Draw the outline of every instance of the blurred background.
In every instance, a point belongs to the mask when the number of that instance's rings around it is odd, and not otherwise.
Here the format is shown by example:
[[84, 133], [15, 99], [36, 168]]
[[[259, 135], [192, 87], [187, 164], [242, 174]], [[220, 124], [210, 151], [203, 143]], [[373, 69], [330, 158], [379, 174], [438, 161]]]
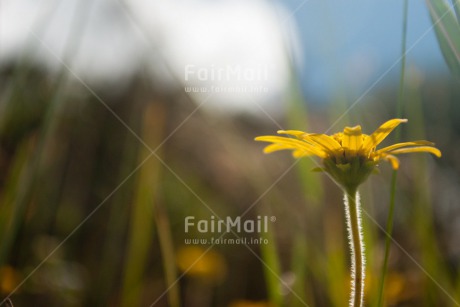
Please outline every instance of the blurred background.
[[[427, 139], [434, 142], [444, 155], [440, 160], [424, 154], [402, 157], [397, 179], [393, 238], [383, 295], [384, 306], [460, 306], [460, 205], [460, 146], [460, 88], [431, 20], [428, 2], [391, 0], [342, 2], [337, 0], [241, 1], [51, 0], [17, 0], [0, 2], [0, 297], [3, 306], [170, 306], [345, 306], [349, 295], [349, 261], [341, 191], [326, 175], [310, 171], [321, 161], [306, 158], [296, 161], [286, 152], [263, 155], [263, 144], [252, 141], [257, 135], [274, 134], [281, 128], [331, 134], [358, 123], [368, 135], [388, 119], [401, 115], [410, 120], [386, 141]], [[366, 305], [376, 307], [384, 255], [392, 171], [386, 164], [361, 187], [367, 263]], [[183, 229], [186, 216], [207, 220], [241, 216], [244, 221], [263, 216], [272, 217], [267, 232], [241, 235], [247, 238], [265, 239], [268, 244], [232, 244], [190, 243], [189, 239], [217, 239], [220, 235]], [[402, 61], [402, 40], [405, 32], [407, 55]], [[405, 63], [404, 78], [401, 84], [401, 64]], [[221, 238], [237, 238], [231, 232]]]

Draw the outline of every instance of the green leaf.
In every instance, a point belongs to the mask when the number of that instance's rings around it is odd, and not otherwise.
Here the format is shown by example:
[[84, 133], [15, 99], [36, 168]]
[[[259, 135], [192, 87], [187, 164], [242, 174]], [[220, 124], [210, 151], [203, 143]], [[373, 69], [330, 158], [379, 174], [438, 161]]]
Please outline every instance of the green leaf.
[[[439, 44], [445, 60], [449, 68], [454, 75], [460, 78], [460, 27], [451, 7], [443, 0], [426, 0], [426, 1], [434, 27]], [[455, 0], [454, 7], [459, 10], [458, 5], [459, 0]]]
[[452, 0], [455, 12], [457, 18], [457, 22], [459, 22], [460, 24], [460, 0]]

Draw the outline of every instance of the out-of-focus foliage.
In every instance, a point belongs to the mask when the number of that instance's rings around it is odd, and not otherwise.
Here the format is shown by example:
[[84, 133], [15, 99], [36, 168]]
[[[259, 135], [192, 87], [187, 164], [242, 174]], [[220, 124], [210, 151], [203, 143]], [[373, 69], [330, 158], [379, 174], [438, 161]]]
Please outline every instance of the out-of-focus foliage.
[[[273, 132], [277, 128], [272, 121], [250, 115], [229, 115], [205, 112], [181, 92], [165, 94], [151, 86], [140, 75], [122, 95], [112, 96], [102, 90], [97, 92], [108, 108], [74, 82], [67, 84], [64, 92], [53, 86], [52, 79], [38, 87], [37, 83], [47, 79], [47, 74], [29, 69], [20, 86], [27, 89], [2, 100], [0, 216], [1, 236], [1, 288], [3, 297], [9, 294], [15, 306], [33, 304], [41, 306], [86, 306], [125, 305], [133, 299], [141, 305], [167, 306], [169, 282], [164, 272], [172, 274], [182, 306], [227, 306], [231, 304], [260, 305], [269, 300], [267, 279], [278, 284], [282, 301], [289, 306], [336, 306], [347, 299], [348, 267], [340, 190], [324, 175], [316, 173], [299, 173], [290, 155], [262, 155], [262, 145], [253, 142], [254, 136]], [[405, 115], [416, 129], [402, 129], [404, 137], [434, 140], [443, 152], [443, 159], [436, 161], [430, 157], [403, 160], [399, 178], [394, 239], [399, 244], [393, 246], [385, 295], [388, 304], [416, 306], [428, 301], [430, 305], [450, 305], [459, 285], [458, 251], [456, 221], [460, 214], [457, 200], [460, 168], [457, 144], [460, 137], [458, 101], [460, 94], [454, 83], [442, 78], [432, 79], [410, 72]], [[235, 217], [243, 214], [247, 219], [263, 215], [276, 216], [276, 222], [271, 227], [270, 244], [277, 256], [279, 275], [271, 277], [259, 245], [186, 245], [186, 238], [210, 238], [216, 235], [184, 230], [184, 217], [208, 219], [212, 216]], [[381, 174], [372, 176], [363, 189], [364, 225], [366, 231], [369, 284], [365, 294], [370, 305], [375, 301], [376, 277], [380, 269], [384, 237], [378, 225], [384, 225], [388, 199], [390, 168], [383, 165]], [[357, 106], [347, 124], [362, 123], [364, 130], [371, 131], [382, 121], [392, 117], [396, 91], [389, 86], [375, 93], [376, 102]], [[316, 131], [326, 130], [330, 121], [326, 114], [333, 105], [308, 105], [309, 113], [303, 119]], [[308, 185], [314, 179], [325, 193], [319, 194]], [[281, 114], [273, 118], [288, 128]], [[19, 103], [30, 103], [33, 107], [17, 109]], [[57, 97], [62, 105], [55, 106], [52, 102]], [[142, 262], [142, 270], [130, 275]], [[4, 81], [12, 76], [3, 72]], [[4, 94], [11, 89], [3, 85]], [[139, 186], [149, 182], [155, 185]]]

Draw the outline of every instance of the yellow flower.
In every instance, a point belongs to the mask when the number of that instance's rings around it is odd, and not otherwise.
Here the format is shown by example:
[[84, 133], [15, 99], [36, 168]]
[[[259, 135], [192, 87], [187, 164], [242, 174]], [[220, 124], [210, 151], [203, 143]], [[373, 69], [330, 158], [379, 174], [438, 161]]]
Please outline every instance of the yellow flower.
[[380, 126], [375, 132], [370, 135], [363, 134], [359, 125], [354, 127], [347, 127], [341, 132], [331, 135], [306, 133], [302, 131], [292, 130], [281, 130], [277, 133], [284, 134], [295, 137], [265, 136], [259, 136], [254, 140], [274, 143], [267, 146], [263, 151], [266, 153], [287, 149], [293, 151], [293, 156], [297, 158], [308, 156], [317, 156], [323, 159], [324, 171], [328, 172], [340, 183], [346, 187], [356, 187], [366, 179], [380, 160], [389, 161], [394, 169], [399, 169], [399, 160], [395, 155], [406, 153], [419, 152], [426, 152], [431, 153], [438, 157], [441, 157], [441, 151], [434, 147], [434, 143], [422, 140], [409, 142], [399, 143], [379, 149], [376, 148], [399, 124], [407, 122], [407, 119], [391, 119]]
[[189, 276], [199, 278], [204, 281], [212, 283], [217, 283], [221, 281], [225, 278], [227, 272], [227, 268], [225, 260], [221, 254], [215, 251], [211, 250], [208, 251], [198, 246], [184, 246], [179, 249], [176, 256], [176, 261], [178, 268]]

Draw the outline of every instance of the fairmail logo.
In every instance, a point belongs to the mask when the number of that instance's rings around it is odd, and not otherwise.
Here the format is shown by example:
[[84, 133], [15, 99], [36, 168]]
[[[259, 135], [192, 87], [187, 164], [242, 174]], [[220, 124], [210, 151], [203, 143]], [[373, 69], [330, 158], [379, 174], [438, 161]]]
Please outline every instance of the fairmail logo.
[[247, 82], [254, 81], [267, 81], [269, 78], [269, 67], [266, 65], [251, 66], [235, 65], [230, 65], [218, 66], [214, 65], [208, 66], [200, 66], [189, 64], [184, 67], [184, 81], [196, 80], [209, 82], [226, 81], [243, 81]]
[[186, 216], [184, 222], [184, 229], [185, 233], [189, 233], [191, 231], [196, 231], [200, 233], [228, 233], [232, 232], [239, 233], [268, 233], [268, 223], [277, 221], [275, 216], [259, 216], [255, 219], [250, 219], [244, 220], [240, 217], [235, 217], [233, 218], [229, 216], [223, 219], [219, 219], [212, 215], [209, 219], [197, 219], [193, 216]]

